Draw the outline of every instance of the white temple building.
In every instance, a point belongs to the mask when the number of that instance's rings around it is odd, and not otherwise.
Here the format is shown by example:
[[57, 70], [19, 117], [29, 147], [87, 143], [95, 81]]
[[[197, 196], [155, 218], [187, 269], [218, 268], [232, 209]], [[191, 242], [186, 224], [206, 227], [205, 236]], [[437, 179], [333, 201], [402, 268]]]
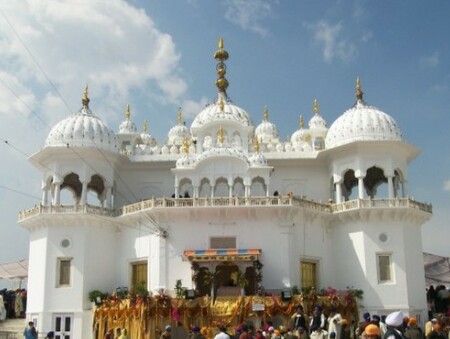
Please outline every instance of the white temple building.
[[42, 203], [19, 214], [19, 224], [28, 230], [30, 236], [28, 298], [27, 316], [36, 321], [38, 330], [52, 329], [68, 338], [90, 338], [92, 334], [92, 312], [88, 294], [91, 290], [114, 291], [119, 287], [131, 288], [142, 283], [153, 293], [161, 289], [173, 290], [177, 280], [200, 295], [210, 293], [201, 280], [192, 279], [194, 273], [218, 272], [213, 294], [225, 294], [237, 271], [243, 272], [249, 281], [245, 293], [254, 294], [262, 290], [279, 291], [295, 287], [335, 288], [341, 290], [351, 287], [364, 290], [363, 313], [384, 314], [400, 309], [423, 320], [427, 317], [421, 227], [431, 216], [431, 206], [408, 197], [408, 165], [419, 154], [419, 150], [405, 141], [399, 127], [391, 116], [365, 102], [359, 79], [356, 85], [356, 101], [349, 95], [349, 109], [328, 127], [316, 99], [307, 126], [299, 116], [299, 126], [288, 141], [281, 140], [276, 125], [271, 122], [268, 108], [264, 108], [261, 122], [254, 125], [249, 113], [232, 102], [227, 94], [226, 61], [229, 57], [221, 39], [215, 55], [216, 63], [218, 96], [194, 118], [190, 126], [186, 125], [180, 109], [177, 125], [170, 129], [166, 143], [156, 140], [145, 125], [139, 133], [128, 105], [125, 120], [113, 131], [90, 109], [87, 87], [82, 100], [82, 109], [53, 126], [42, 148], [29, 159], [42, 174]]

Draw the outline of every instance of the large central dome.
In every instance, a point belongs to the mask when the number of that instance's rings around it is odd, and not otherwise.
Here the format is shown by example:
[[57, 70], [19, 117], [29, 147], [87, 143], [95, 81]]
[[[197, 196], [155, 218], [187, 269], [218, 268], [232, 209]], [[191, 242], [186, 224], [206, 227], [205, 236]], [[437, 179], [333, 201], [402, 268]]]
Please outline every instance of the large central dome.
[[362, 93], [358, 79], [357, 88], [357, 101], [354, 106], [342, 114], [331, 126], [326, 137], [326, 148], [330, 148], [357, 141], [378, 141], [382, 140], [397, 141], [402, 141], [402, 134], [400, 129], [394, 119], [389, 115], [383, 112], [376, 107], [367, 105], [362, 98]]

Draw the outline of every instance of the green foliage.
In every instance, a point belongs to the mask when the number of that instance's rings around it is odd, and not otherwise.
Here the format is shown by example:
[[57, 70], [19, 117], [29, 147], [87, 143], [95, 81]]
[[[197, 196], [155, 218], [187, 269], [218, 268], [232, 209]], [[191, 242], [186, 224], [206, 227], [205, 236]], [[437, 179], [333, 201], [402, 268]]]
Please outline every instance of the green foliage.
[[147, 289], [146, 283], [144, 282], [139, 282], [137, 283], [136, 283], [133, 289], [133, 293], [134, 292], [136, 296], [143, 297], [147, 297], [149, 296], [149, 292]]
[[179, 279], [175, 281], [177, 282], [176, 283], [175, 287], [176, 297], [179, 298], [183, 298], [186, 290], [186, 288], [182, 286], [182, 281], [183, 280]]
[[93, 290], [89, 292], [88, 297], [90, 301], [96, 303], [97, 305], [102, 303], [101, 302], [109, 295], [106, 293], [104, 293], [98, 290]]
[[292, 294], [295, 295], [299, 295], [300, 293], [298, 286], [294, 285], [291, 289]]

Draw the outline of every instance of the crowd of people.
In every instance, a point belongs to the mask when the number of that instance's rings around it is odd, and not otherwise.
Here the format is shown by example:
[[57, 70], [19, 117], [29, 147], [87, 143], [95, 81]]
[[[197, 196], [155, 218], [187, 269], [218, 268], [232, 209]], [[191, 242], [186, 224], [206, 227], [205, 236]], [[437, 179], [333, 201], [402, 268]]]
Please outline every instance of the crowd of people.
[[26, 310], [27, 292], [25, 289], [18, 289], [14, 290], [2, 289], [0, 292], [0, 321], [3, 321], [7, 319], [21, 318], [25, 318], [26, 314]]
[[[450, 327], [445, 316], [430, 319], [422, 330], [415, 317], [407, 317], [400, 311], [393, 312], [386, 316], [372, 315], [365, 313], [362, 320], [358, 323], [352, 322], [342, 317], [336, 309], [331, 308], [323, 312], [321, 306], [315, 306], [312, 316], [306, 316], [301, 305], [291, 317], [291, 327], [280, 326], [276, 327], [269, 321], [256, 329], [251, 323], [245, 323], [229, 332], [225, 326], [218, 327], [219, 332], [212, 334], [208, 328], [192, 327], [186, 339], [450, 339], [448, 331]], [[171, 328], [168, 324], [159, 339], [171, 339]]]

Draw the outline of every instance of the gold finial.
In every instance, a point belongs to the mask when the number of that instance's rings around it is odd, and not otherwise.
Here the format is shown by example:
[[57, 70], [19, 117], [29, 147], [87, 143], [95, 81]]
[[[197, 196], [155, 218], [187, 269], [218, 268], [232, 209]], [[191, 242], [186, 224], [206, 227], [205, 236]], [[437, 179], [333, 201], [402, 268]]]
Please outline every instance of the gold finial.
[[303, 129], [304, 127], [304, 120], [302, 115], [300, 113], [299, 121], [299, 125], [300, 129]]
[[260, 144], [257, 137], [255, 135], [253, 139], [253, 144], [254, 150], [257, 154], [258, 153], [260, 149]]
[[263, 112], [263, 117], [264, 121], [268, 121], [269, 117], [269, 111], [267, 106], [265, 106]]
[[182, 150], [184, 154], [188, 154], [189, 152], [189, 145], [190, 147], [189, 141], [187, 137], [186, 136], [183, 140], [183, 148]]
[[130, 120], [131, 112], [129, 103], [128, 105], [127, 103], [125, 115], [127, 120]]
[[148, 127], [148, 125], [147, 120], [144, 120], [143, 125], [143, 133], [147, 133]]
[[218, 140], [220, 144], [223, 144], [225, 139], [225, 134], [224, 130], [222, 126], [221, 125], [218, 131]]
[[363, 92], [361, 88], [360, 78], [358, 77], [357, 76], [356, 85], [356, 94], [355, 92], [357, 100], [363, 100]]
[[182, 125], [183, 123], [182, 110], [180, 106], [177, 114], [177, 117], [178, 125]]
[[226, 90], [229, 84], [226, 78], [225, 79], [226, 70], [226, 66], [224, 62], [224, 61], [228, 59], [229, 56], [227, 51], [223, 49], [223, 40], [224, 39], [220, 38], [218, 44], [218, 50], [214, 53], [214, 57], [218, 62], [216, 66], [217, 74], [218, 74], [218, 78], [216, 81], [216, 85], [220, 92], [225, 94], [226, 97]]
[[82, 99], [82, 103], [83, 107], [87, 108], [90, 106], [88, 106], [90, 101], [88, 91], [88, 85], [86, 84]]
[[316, 114], [320, 113], [319, 112], [319, 105], [317, 99], [314, 99], [313, 108], [313, 112]]
[[224, 111], [224, 103], [222, 97], [223, 96], [220, 96], [218, 105], [219, 105], [220, 110], [223, 111]]

